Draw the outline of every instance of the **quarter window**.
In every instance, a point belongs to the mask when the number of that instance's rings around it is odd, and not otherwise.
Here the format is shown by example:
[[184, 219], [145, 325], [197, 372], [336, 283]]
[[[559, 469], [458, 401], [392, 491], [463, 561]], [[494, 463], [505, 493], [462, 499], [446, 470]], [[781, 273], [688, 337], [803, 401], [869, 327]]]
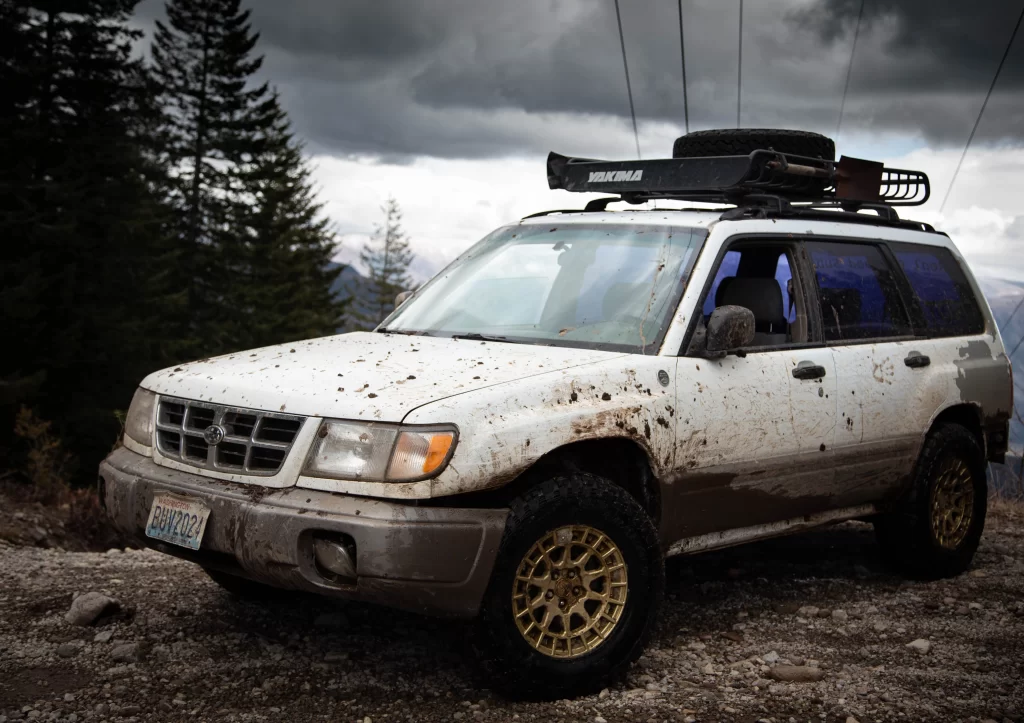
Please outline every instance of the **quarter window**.
[[896, 243], [892, 248], [909, 282], [920, 309], [928, 334], [938, 336], [951, 336], [981, 333], [984, 329], [984, 319], [976, 298], [961, 267], [948, 249], [912, 244]]
[[812, 242], [806, 245], [814, 267], [819, 293], [825, 340], [830, 341], [845, 341], [904, 336], [912, 333], [908, 315], [900, 297], [893, 272], [877, 247], [863, 244]]

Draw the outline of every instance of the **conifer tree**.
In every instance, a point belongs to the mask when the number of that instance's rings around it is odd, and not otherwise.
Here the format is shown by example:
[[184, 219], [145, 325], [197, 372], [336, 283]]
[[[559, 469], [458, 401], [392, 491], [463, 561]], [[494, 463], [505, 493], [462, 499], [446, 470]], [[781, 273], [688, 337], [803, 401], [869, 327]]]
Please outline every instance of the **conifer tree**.
[[341, 323], [345, 305], [336, 298], [331, 288], [343, 267], [330, 263], [336, 248], [335, 236], [319, 202], [301, 146], [295, 139], [286, 115], [280, 108], [275, 94], [274, 122], [266, 136], [264, 147], [254, 160], [251, 171], [246, 177], [247, 191], [252, 194], [250, 209], [237, 251], [243, 260], [247, 273], [233, 276], [233, 285], [225, 290], [225, 296], [237, 301], [241, 313], [236, 316], [233, 337], [242, 347], [249, 348], [336, 333]]
[[277, 96], [254, 78], [263, 61], [253, 53], [259, 36], [249, 25], [249, 12], [240, 10], [239, 0], [169, 0], [166, 24], [158, 22], [152, 54], [164, 112], [161, 140], [161, 163], [168, 169], [167, 192], [179, 220], [174, 233], [186, 255], [179, 270], [181, 286], [187, 289], [190, 325], [187, 335], [196, 341], [195, 354], [206, 355], [332, 333], [337, 329], [341, 308], [329, 290], [338, 272], [328, 270], [335, 241], [315, 196], [300, 145], [295, 141]]
[[384, 215], [384, 222], [376, 228], [375, 234], [363, 247], [359, 258], [369, 273], [366, 283], [366, 298], [362, 301], [355, 320], [364, 328], [373, 328], [393, 311], [395, 296], [413, 285], [408, 271], [413, 255], [401, 224], [402, 215], [398, 202], [390, 196], [381, 208]]
[[115, 440], [118, 426], [111, 410], [126, 407], [137, 381], [165, 358], [157, 317], [173, 304], [173, 296], [161, 297], [158, 269], [166, 249], [161, 242], [162, 206], [149, 185], [155, 173], [142, 151], [151, 128], [152, 110], [146, 72], [131, 48], [139, 34], [126, 25], [135, 0], [37, 0], [0, 3], [0, 196], [0, 292], [3, 310], [0, 333], [9, 352], [0, 358], [2, 435], [12, 428], [14, 409], [23, 404], [35, 407], [41, 417], [58, 422], [58, 431], [83, 463], [82, 477], [94, 475], [94, 465]]
[[158, 159], [167, 172], [166, 193], [177, 220], [171, 231], [183, 251], [177, 272], [181, 287], [186, 289], [189, 318], [188, 336], [195, 342], [195, 354], [208, 355], [240, 347], [235, 331], [240, 310], [225, 294], [236, 274], [245, 272], [240, 247], [251, 200], [246, 188], [246, 179], [265, 144], [265, 137], [274, 122], [277, 106], [266, 84], [251, 83], [263, 60], [252, 53], [259, 36], [249, 25], [249, 12], [240, 10], [240, 0], [171, 0], [166, 4], [167, 24], [157, 21], [152, 54], [163, 119], [158, 137]]

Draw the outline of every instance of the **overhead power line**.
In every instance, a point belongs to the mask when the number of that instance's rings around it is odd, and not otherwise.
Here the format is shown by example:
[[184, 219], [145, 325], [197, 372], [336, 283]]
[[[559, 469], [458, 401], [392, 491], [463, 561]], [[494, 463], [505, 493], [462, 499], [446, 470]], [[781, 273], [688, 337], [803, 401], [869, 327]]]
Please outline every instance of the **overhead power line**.
[[846, 75], [844, 89], [841, 102], [835, 137], [835, 141], [838, 142], [845, 108], [845, 104], [850, 84], [855, 53], [864, 10], [865, 2], [861, 0], [859, 11], [856, 23]]
[[631, 87], [625, 46], [624, 41], [623, 30], [619, 5], [619, 0], [614, 0], [619, 35], [628, 96], [637, 153], [637, 158], [641, 157], [638, 135], [636, 117]]
[[682, 0], [678, 0], [678, 10], [679, 28], [680, 48], [684, 110], [684, 116], [685, 132], [689, 134], [688, 105], [685, 55], [684, 33], [683, 27]]
[[1021, 12], [1010, 36], [1009, 41], [997, 68], [969, 137], [957, 165], [940, 207], [940, 213], [943, 211], [964, 159], [978, 128], [988, 102], [992, 94], [1021, 24], [1024, 19], [1024, 6], [1022, 6]]
[[743, 12], [744, 0], [739, 0], [738, 48], [737, 83], [737, 102], [736, 127], [740, 128], [741, 110], [742, 84], [742, 68]]

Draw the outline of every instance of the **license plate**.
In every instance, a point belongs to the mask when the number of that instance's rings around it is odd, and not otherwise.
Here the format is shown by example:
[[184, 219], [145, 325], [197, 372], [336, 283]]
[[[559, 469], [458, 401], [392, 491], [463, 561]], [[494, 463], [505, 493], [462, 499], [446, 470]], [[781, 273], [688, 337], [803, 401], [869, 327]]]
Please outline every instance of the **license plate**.
[[205, 529], [210, 510], [199, 501], [191, 498], [162, 493], [154, 497], [145, 532], [146, 536], [198, 551]]

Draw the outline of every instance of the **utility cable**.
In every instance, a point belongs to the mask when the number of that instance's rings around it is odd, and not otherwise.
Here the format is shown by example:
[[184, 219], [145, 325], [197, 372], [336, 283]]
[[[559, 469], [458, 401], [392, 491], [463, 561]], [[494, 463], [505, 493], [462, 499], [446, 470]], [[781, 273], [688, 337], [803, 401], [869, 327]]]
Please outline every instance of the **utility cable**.
[[737, 102], [736, 127], [740, 128], [741, 110], [742, 84], [742, 50], [743, 28], [743, 0], [739, 0], [738, 48], [737, 83]]
[[848, 91], [849, 90], [855, 53], [865, 5], [865, 1], [861, 0], [851, 50], [850, 57], [846, 74], [845, 82], [835, 136], [835, 140], [838, 145]]
[[680, 41], [680, 49], [682, 76], [682, 81], [684, 108], [684, 116], [685, 132], [689, 134], [688, 105], [685, 57], [685, 51], [683, 25], [682, 0], [678, 0], [679, 37]]
[[619, 5], [619, 0], [614, 0], [621, 49], [630, 109], [638, 159], [641, 158], [635, 110], [631, 89], [630, 78], [624, 42], [623, 30]]
[[976, 133], [984, 112], [1012, 46], [1018, 31], [1024, 18], [1024, 6], [1022, 6], [1021, 12], [996, 71], [964, 149], [959, 160], [950, 183], [940, 207], [940, 213], [943, 211], [964, 159]]

